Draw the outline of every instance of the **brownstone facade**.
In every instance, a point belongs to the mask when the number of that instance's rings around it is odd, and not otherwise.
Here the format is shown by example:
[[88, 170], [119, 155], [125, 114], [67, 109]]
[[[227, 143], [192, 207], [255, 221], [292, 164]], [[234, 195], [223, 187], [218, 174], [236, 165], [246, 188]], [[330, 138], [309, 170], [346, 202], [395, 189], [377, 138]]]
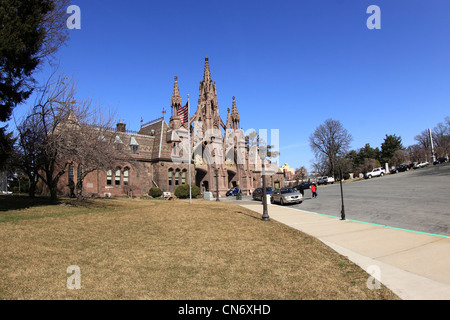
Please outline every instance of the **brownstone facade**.
[[[176, 76], [171, 103], [171, 117], [168, 125], [163, 118], [142, 125], [138, 132], [127, 131], [125, 124], [119, 123], [115, 129], [116, 141], [130, 150], [132, 159], [106, 171], [91, 172], [85, 179], [83, 185], [83, 194], [96, 194], [102, 197], [108, 196], [141, 195], [147, 194], [151, 187], [159, 187], [162, 191], [174, 193], [177, 186], [189, 183], [189, 162], [191, 162], [191, 182], [205, 191], [216, 192], [216, 180], [218, 184], [220, 196], [225, 196], [226, 191], [235, 186], [239, 186], [245, 195], [262, 185], [262, 171], [261, 160], [253, 155], [246, 144], [243, 131], [240, 126], [240, 117], [234, 96], [225, 123], [220, 119], [216, 85], [212, 80], [208, 58], [205, 58], [204, 78], [200, 83], [199, 97], [197, 110], [187, 123], [179, 114], [183, 105]], [[59, 191], [63, 194], [69, 194], [68, 181], [72, 179], [76, 181], [78, 167], [74, 164], [60, 180]], [[266, 177], [267, 186], [284, 186], [283, 172], [273, 169]], [[189, 140], [191, 145], [191, 156], [189, 160]]]

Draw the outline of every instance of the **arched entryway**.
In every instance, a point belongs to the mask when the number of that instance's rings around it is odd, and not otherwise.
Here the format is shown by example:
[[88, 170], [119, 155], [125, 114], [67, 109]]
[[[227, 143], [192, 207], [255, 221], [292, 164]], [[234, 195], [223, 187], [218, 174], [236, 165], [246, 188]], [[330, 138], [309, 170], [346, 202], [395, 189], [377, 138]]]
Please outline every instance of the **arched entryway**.
[[236, 171], [231, 169], [227, 169], [228, 181], [228, 188], [238, 187], [238, 183], [236, 179]]
[[210, 191], [209, 188], [209, 183], [207, 179], [205, 179], [207, 175], [207, 171], [201, 168], [196, 168], [195, 171], [195, 182], [196, 186], [200, 187], [203, 193], [203, 191]]

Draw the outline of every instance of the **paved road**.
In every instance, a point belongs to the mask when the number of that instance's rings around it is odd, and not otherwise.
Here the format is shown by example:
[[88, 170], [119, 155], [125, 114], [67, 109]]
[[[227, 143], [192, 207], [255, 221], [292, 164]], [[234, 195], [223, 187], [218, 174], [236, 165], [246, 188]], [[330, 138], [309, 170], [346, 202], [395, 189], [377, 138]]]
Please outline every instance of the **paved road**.
[[[367, 180], [357, 181], [343, 184], [345, 213], [347, 219], [355, 220], [428, 233], [450, 236], [450, 163], [429, 167]], [[305, 201], [299, 205], [289, 205], [290, 208], [296, 208], [308, 211], [340, 217], [341, 213], [341, 198], [339, 182], [337, 184], [318, 187], [318, 199], [312, 199], [310, 190], [305, 191]], [[244, 197], [244, 200], [249, 200], [249, 197]]]

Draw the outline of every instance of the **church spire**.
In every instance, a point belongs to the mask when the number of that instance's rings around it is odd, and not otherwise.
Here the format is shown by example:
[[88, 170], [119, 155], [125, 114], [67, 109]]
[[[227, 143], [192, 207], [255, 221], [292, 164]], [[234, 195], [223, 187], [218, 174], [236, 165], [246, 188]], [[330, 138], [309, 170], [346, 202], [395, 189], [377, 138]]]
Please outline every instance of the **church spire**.
[[220, 129], [221, 127], [225, 129], [225, 125], [220, 117], [219, 110], [219, 105], [217, 99], [217, 94], [216, 85], [211, 78], [210, 66], [208, 57], [205, 58], [204, 77], [199, 86], [199, 94], [198, 105], [197, 110], [193, 118], [202, 122], [202, 129], [204, 134], [207, 130], [214, 129]]
[[234, 95], [233, 97], [232, 110], [231, 117], [232, 129], [234, 129], [236, 130], [240, 129], [240, 116], [237, 109], [236, 101]]
[[171, 100], [171, 106], [173, 109], [176, 105], [176, 107], [180, 107], [182, 103], [181, 97], [178, 84], [178, 78], [176, 75], [175, 78], [173, 93]]
[[170, 129], [178, 129], [181, 125], [181, 121], [178, 115], [178, 110], [181, 106], [182, 104], [182, 100], [179, 89], [178, 82], [178, 78], [176, 75], [174, 85], [173, 94], [171, 98], [171, 116], [169, 124]]
[[237, 99], [233, 96], [232, 111], [233, 114], [237, 114], [238, 113], [237, 109], [236, 100], [234, 99]]
[[207, 56], [205, 59], [204, 77], [203, 81], [206, 82], [206, 81], [210, 81], [211, 79], [211, 74], [209, 64], [209, 59]]

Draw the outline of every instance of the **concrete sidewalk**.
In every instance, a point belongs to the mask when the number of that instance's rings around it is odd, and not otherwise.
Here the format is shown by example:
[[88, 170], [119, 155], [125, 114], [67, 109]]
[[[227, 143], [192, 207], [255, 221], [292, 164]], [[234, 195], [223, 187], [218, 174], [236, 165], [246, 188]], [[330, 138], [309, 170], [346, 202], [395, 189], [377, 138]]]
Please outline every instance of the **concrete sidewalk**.
[[[379, 271], [381, 282], [404, 300], [450, 300], [450, 238], [402, 230], [350, 220], [342, 221], [338, 218], [276, 205], [269, 205], [269, 215], [271, 219], [292, 227], [317, 238], [339, 253], [355, 263], [368, 272], [374, 268]], [[231, 201], [248, 209], [262, 214], [262, 206], [260, 202], [242, 201]]]

